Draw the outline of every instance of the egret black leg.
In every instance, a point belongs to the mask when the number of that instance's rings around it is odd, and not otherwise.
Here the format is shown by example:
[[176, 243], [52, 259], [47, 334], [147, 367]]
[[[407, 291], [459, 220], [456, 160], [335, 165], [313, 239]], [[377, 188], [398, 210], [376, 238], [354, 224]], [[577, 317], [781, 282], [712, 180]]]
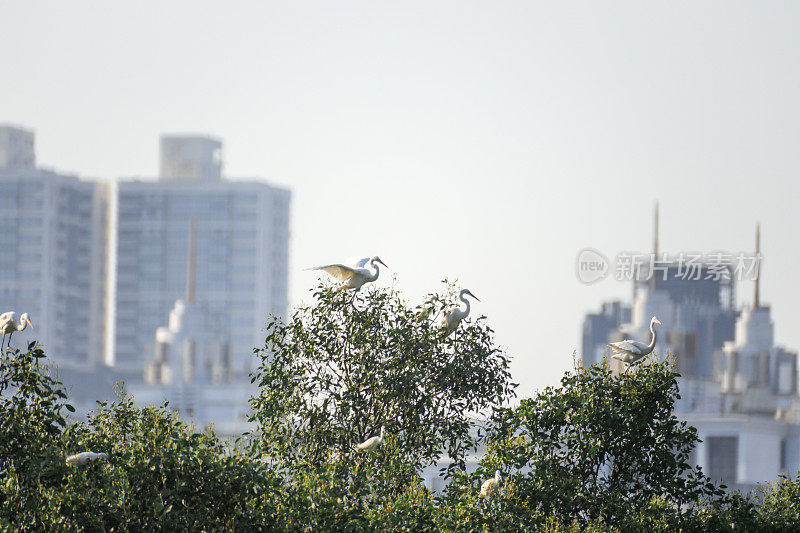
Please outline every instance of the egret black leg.
[[11, 347], [10, 342], [13, 335], [13, 331], [9, 334], [8, 339], [8, 343], [6, 347], [6, 348], [10, 349]]

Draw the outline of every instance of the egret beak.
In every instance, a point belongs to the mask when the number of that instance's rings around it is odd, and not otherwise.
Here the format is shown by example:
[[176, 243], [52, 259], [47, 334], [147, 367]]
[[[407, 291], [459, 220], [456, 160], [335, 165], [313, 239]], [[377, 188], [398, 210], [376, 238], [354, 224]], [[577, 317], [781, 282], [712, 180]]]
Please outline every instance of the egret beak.
[[29, 317], [26, 319], [28, 324], [31, 328], [31, 329], [35, 329], [33, 324]]
[[379, 263], [385, 267], [385, 268], [389, 268], [380, 258], [376, 258], [375, 261]]
[[660, 325], [662, 325], [661, 321], [657, 319], [655, 319], [654, 323], [656, 323]]
[[479, 298], [478, 298], [473, 294], [469, 291], [467, 291], [467, 294], [476, 300], [480, 302]]

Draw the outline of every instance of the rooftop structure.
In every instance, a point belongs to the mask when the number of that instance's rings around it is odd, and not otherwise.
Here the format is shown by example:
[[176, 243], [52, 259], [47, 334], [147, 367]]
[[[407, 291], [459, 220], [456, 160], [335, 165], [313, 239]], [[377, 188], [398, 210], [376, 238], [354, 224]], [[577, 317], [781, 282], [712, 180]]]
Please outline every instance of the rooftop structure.
[[160, 181], [184, 180], [217, 181], [221, 180], [222, 162], [221, 156], [222, 144], [218, 139], [204, 136], [186, 136], [164, 135], [160, 141]]

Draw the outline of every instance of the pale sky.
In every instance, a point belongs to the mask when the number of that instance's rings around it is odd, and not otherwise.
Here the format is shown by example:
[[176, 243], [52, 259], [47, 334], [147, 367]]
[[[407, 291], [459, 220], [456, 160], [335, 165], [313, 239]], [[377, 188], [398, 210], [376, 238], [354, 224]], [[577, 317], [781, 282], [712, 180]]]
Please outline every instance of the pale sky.
[[[670, 253], [751, 250], [755, 221], [762, 221], [763, 300], [772, 304], [778, 342], [800, 349], [798, 213], [800, 158], [800, 2], [428, 2], [211, 2], [195, 0], [162, 2], [3, 1], [0, 5], [0, 120], [35, 129], [39, 164], [85, 177], [156, 176], [160, 133], [203, 133], [223, 139], [225, 174], [235, 177], [262, 177], [293, 190], [290, 303], [306, 299], [317, 275], [301, 269], [358, 255], [380, 255], [398, 278], [398, 286], [412, 301], [437, 288], [442, 277], [457, 278], [482, 300], [472, 310], [487, 315], [499, 341], [514, 359], [513, 370], [523, 395], [558, 381], [578, 348], [582, 316], [608, 298], [630, 296], [630, 286], [610, 279], [588, 287], [575, 278], [575, 257], [580, 248], [593, 247], [612, 257], [622, 250], [650, 250], [652, 203], [661, 201], [661, 249]], [[750, 283], [740, 286], [740, 301], [752, 301]]]

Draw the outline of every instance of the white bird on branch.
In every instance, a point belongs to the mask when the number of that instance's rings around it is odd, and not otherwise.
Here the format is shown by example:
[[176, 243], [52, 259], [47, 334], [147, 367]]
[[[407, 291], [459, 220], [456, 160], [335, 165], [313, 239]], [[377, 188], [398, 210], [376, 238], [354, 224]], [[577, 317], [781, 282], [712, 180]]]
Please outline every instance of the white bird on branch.
[[447, 335], [449, 335], [455, 331], [462, 320], [468, 316], [470, 312], [470, 303], [466, 298], [466, 296], [470, 296], [478, 301], [481, 301], [467, 289], [462, 289], [459, 294], [459, 299], [466, 305], [465, 309], [455, 308], [445, 313], [440, 322], [440, 327], [445, 329]]
[[489, 496], [496, 491], [499, 487], [501, 480], [501, 475], [500, 470], [496, 470], [495, 476], [484, 481], [481, 487], [479, 496], [481, 498], [485, 498]]
[[84, 465], [90, 462], [94, 461], [103, 460], [107, 459], [107, 453], [97, 453], [90, 451], [86, 451], [77, 454], [71, 455], [66, 458], [66, 464], [69, 466], [73, 466]]
[[[323, 270], [336, 279], [342, 282], [341, 289], [352, 289], [359, 290], [365, 283], [377, 281], [380, 272], [378, 264], [388, 267], [378, 256], [361, 258], [350, 265], [340, 264], [333, 264], [310, 268], [309, 270]], [[367, 267], [368, 265], [375, 269], [373, 271]]]
[[374, 436], [368, 439], [357, 446], [357, 450], [362, 451], [368, 452], [373, 450], [383, 444], [384, 440], [385, 431], [385, 427], [381, 426], [380, 436]]
[[19, 322], [16, 321], [16, 313], [12, 311], [13, 312], [7, 312], [0, 315], [0, 330], [3, 334], [3, 339], [0, 343], [0, 350], [2, 350], [3, 345], [5, 342], [5, 336], [9, 334], [8, 343], [8, 348], [10, 345], [11, 337], [15, 331], [24, 331], [29, 324], [33, 330], [33, 325], [27, 313], [23, 313], [20, 317]]
[[649, 345], [639, 341], [629, 339], [614, 343], [609, 343], [608, 346], [611, 347], [613, 352], [611, 357], [620, 361], [629, 366], [652, 352], [656, 343], [656, 333], [654, 327], [655, 324], [663, 324], [654, 315], [650, 323], [651, 341]]

